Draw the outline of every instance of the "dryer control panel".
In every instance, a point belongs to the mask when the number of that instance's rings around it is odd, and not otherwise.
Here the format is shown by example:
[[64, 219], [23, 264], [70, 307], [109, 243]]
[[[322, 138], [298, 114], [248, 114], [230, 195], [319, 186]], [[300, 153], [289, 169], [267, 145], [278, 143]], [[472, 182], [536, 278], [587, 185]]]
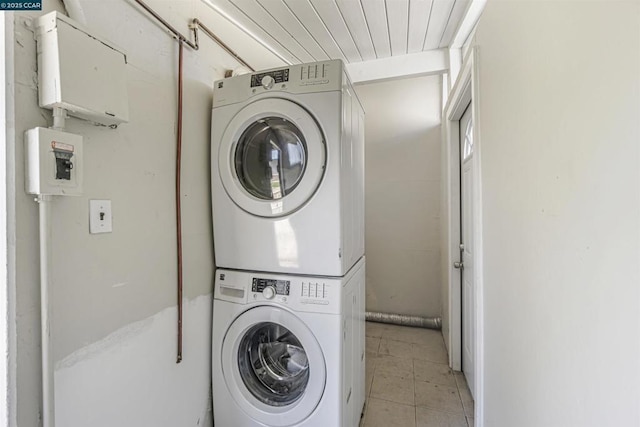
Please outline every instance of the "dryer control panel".
[[265, 84], [265, 76], [274, 84], [288, 82], [289, 80], [289, 70], [288, 68], [282, 69], [264, 72], [251, 75], [251, 87], [264, 86]]
[[281, 92], [289, 94], [299, 94], [340, 91], [347, 82], [343, 81], [346, 76], [344, 66], [341, 60], [331, 60], [302, 64], [297, 64], [286, 67], [269, 69], [250, 74], [244, 74], [215, 81], [213, 92], [213, 108], [220, 107], [241, 102], [252, 102], [251, 98], [271, 92]]

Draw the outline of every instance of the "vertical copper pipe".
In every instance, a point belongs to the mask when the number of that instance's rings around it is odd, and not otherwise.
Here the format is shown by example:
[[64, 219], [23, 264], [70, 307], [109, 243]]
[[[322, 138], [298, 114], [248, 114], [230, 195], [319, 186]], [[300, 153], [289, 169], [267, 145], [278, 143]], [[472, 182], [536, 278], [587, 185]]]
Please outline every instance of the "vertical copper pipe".
[[176, 170], [176, 207], [177, 229], [177, 249], [178, 255], [177, 259], [178, 277], [178, 293], [177, 297], [178, 301], [178, 346], [176, 363], [180, 363], [182, 359], [183, 330], [183, 284], [182, 251], [181, 214], [181, 162], [183, 113], [183, 52], [184, 48], [182, 39], [179, 41], [178, 100], [177, 137]]

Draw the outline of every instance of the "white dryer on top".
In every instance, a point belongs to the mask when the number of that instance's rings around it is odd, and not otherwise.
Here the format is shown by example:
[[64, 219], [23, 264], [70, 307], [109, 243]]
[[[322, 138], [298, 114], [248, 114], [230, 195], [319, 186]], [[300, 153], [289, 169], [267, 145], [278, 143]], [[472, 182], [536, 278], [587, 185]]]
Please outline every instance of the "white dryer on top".
[[364, 255], [364, 113], [340, 60], [309, 64], [298, 65], [230, 78], [215, 82], [212, 118], [212, 195], [215, 253], [217, 266], [222, 268], [331, 276], [342, 276]]

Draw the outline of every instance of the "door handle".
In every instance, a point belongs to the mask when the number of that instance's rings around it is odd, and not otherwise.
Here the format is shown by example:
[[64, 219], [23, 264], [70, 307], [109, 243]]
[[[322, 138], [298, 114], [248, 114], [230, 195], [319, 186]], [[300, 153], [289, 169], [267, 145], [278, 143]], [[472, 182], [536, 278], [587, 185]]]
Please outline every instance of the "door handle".
[[464, 265], [463, 262], [454, 262], [453, 265], [455, 269], [464, 269]]

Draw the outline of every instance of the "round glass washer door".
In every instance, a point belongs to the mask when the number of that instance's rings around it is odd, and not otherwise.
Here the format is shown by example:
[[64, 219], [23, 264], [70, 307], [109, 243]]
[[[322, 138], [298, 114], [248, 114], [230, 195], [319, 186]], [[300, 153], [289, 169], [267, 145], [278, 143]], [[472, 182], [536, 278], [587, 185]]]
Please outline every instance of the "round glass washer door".
[[220, 177], [227, 193], [237, 206], [254, 215], [265, 217], [276, 217], [286, 215], [300, 208], [313, 196], [320, 184], [325, 170], [326, 154], [326, 147], [322, 132], [313, 118], [304, 108], [294, 102], [278, 98], [268, 98], [251, 103], [236, 114], [224, 131], [218, 155]]
[[326, 380], [326, 367], [321, 349], [314, 336], [302, 321], [290, 312], [276, 307], [264, 306], [248, 310], [239, 316], [232, 324], [225, 336], [222, 348], [223, 373], [227, 387], [237, 404], [251, 417], [257, 421], [272, 426], [286, 426], [303, 422], [315, 409], [323, 396]]

